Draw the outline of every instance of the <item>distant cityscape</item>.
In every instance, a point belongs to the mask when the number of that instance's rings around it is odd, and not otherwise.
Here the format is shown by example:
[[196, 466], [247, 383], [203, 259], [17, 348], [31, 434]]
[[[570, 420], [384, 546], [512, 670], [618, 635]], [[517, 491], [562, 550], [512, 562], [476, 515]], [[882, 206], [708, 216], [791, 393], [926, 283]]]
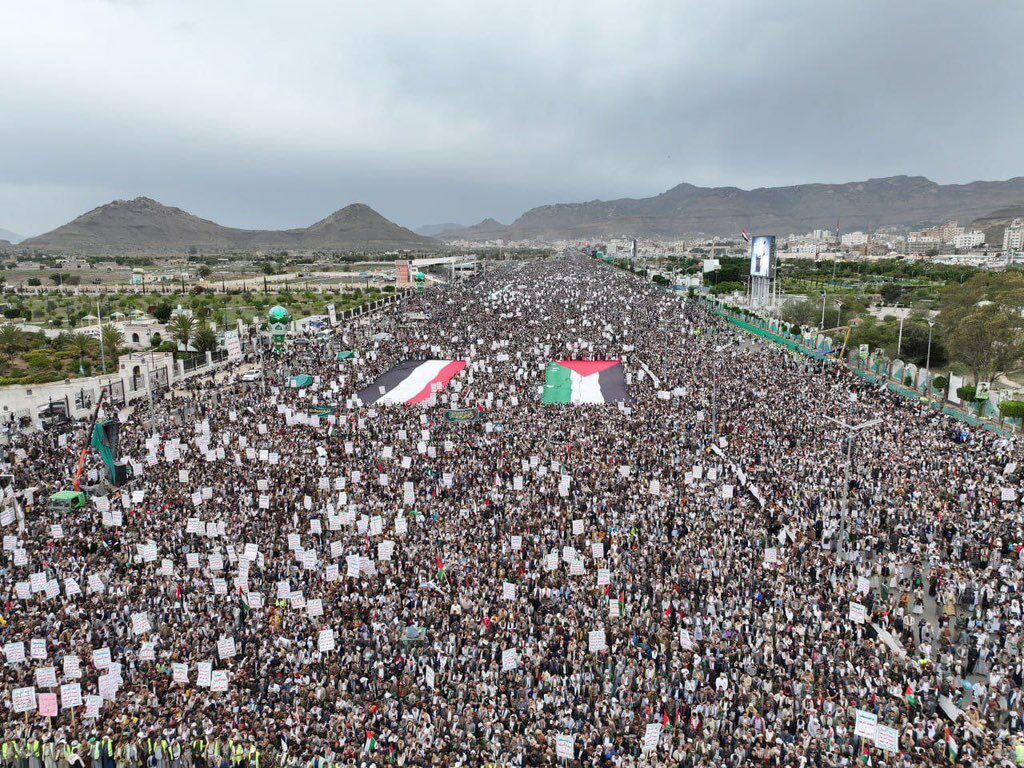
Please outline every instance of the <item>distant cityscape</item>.
[[[994, 240], [979, 229], [962, 226], [955, 220], [922, 229], [883, 228], [870, 232], [859, 231], [843, 232], [832, 229], [817, 229], [801, 234], [778, 235], [779, 258], [787, 259], [869, 259], [900, 258], [946, 264], [972, 265], [982, 268], [994, 269], [1017, 263], [1024, 248], [1024, 218], [1013, 218]], [[668, 256], [738, 256], [746, 254], [748, 247], [738, 232], [735, 237], [686, 237], [677, 239], [637, 238], [625, 235], [591, 241], [603, 246], [603, 252], [610, 257], [632, 256], [633, 241], [637, 241], [637, 256], [651, 257]], [[586, 240], [570, 239], [549, 241], [535, 240], [513, 241], [497, 238], [485, 240], [449, 240], [449, 245], [462, 248], [542, 247], [546, 246], [561, 249], [587, 244]]]

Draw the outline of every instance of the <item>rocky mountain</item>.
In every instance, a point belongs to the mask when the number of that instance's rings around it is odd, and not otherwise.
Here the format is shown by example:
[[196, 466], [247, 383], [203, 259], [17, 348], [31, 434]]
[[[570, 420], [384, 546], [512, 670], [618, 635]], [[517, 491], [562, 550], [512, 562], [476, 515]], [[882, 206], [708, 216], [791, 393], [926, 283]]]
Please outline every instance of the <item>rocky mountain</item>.
[[7, 245], [18, 243], [22, 238], [12, 231], [0, 228], [0, 241], [4, 241]]
[[918, 226], [956, 219], [963, 223], [1001, 207], [1024, 203], [1024, 177], [992, 182], [980, 181], [965, 184], [941, 185], [922, 177], [897, 176], [842, 184], [813, 184], [745, 190], [734, 187], [705, 188], [683, 183], [655, 197], [541, 206], [528, 211], [511, 224], [505, 236], [512, 239], [528, 238], [628, 236], [669, 237], [702, 233], [708, 235], [734, 235], [743, 229], [781, 235], [806, 232], [815, 229], [835, 229], [837, 220], [844, 232], [891, 226]]
[[452, 222], [447, 222], [439, 224], [425, 225], [418, 227], [413, 231], [417, 234], [428, 237], [432, 237], [436, 236], [442, 232], [464, 228], [463, 225]]
[[314, 250], [387, 250], [430, 246], [436, 242], [394, 224], [366, 205], [353, 203], [309, 227], [286, 230], [248, 230], [225, 227], [177, 208], [165, 206], [149, 198], [141, 197], [131, 200], [118, 200], [99, 207], [48, 233], [22, 241], [21, 246], [52, 252], [81, 253], [181, 253], [192, 247], [212, 251], [279, 249]]
[[398, 248], [414, 248], [437, 244], [434, 240], [417, 234], [388, 220], [367, 205], [356, 203], [346, 207], [307, 228], [296, 230], [288, 230], [286, 234], [296, 233], [302, 245], [295, 247], [323, 249], [344, 247], [374, 250], [386, 250]]
[[973, 221], [969, 228], [983, 231], [985, 235], [985, 241], [988, 246], [1001, 247], [1003, 243], [1003, 236], [1005, 228], [1010, 225], [1013, 220], [1019, 218], [1024, 219], [1024, 204], [1001, 209], [978, 218]]
[[437, 238], [445, 240], [483, 241], [509, 237], [510, 227], [491, 218], [487, 218], [475, 225], [444, 230], [438, 233]]

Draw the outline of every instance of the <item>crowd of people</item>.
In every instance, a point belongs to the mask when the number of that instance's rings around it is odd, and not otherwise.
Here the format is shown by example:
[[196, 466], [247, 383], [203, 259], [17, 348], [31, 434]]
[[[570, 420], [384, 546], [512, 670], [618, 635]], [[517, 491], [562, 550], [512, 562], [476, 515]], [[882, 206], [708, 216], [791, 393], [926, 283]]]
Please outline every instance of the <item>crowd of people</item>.
[[[58, 431], [11, 432], [5, 467], [14, 480], [4, 499], [0, 687], [5, 712], [0, 761], [11, 768], [234, 766], [778, 766], [998, 766], [1024, 763], [1021, 571], [1020, 452], [1013, 441], [979, 429], [954, 442], [950, 418], [846, 372], [745, 336], [709, 308], [583, 256], [568, 256], [492, 265], [485, 275], [430, 289], [382, 312], [336, 327], [334, 339], [288, 344], [280, 355], [263, 356], [263, 379], [205, 378], [113, 414], [135, 477], [118, 489], [96, 482], [83, 509], [50, 508], [48, 496], [67, 487], [83, 440], [81, 423]], [[546, 366], [558, 360], [621, 360], [629, 398], [616, 404], [542, 405]], [[409, 359], [465, 360], [468, 367], [422, 406], [364, 406], [354, 394]], [[286, 386], [298, 372], [314, 377], [308, 389]], [[456, 409], [474, 409], [475, 420], [448, 419]], [[92, 455], [87, 477], [102, 478], [103, 468]]]

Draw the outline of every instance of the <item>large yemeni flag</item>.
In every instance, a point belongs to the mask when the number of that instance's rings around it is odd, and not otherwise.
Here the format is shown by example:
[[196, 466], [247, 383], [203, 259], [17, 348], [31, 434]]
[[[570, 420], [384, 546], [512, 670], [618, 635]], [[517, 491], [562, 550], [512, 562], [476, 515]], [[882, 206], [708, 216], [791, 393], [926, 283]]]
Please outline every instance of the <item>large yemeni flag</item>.
[[546, 378], [542, 400], [543, 404], [612, 403], [626, 400], [627, 394], [623, 367], [619, 360], [561, 360], [549, 364], [546, 370]]
[[385, 373], [370, 386], [355, 394], [364, 405], [379, 404], [404, 404], [411, 405], [423, 403], [440, 390], [456, 375], [466, 367], [466, 362], [458, 360], [406, 360]]

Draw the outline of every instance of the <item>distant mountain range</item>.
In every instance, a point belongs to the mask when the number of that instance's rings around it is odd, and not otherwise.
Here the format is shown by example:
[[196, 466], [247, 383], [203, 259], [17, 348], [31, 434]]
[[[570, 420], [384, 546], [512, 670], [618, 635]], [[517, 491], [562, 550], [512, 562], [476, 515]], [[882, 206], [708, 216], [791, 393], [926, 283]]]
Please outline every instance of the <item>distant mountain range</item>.
[[804, 233], [816, 229], [836, 229], [837, 221], [843, 232], [872, 230], [887, 226], [917, 227], [956, 219], [963, 224], [1000, 208], [1024, 204], [1024, 177], [992, 182], [981, 181], [957, 185], [940, 185], [923, 177], [898, 176], [841, 184], [813, 184], [745, 190], [734, 187], [705, 188], [683, 183], [655, 197], [541, 206], [528, 211], [507, 226], [490, 219], [472, 227], [442, 230], [436, 235], [444, 240], [588, 238], [595, 239], [613, 235], [664, 238], [692, 235], [726, 236], [738, 234], [743, 229], [770, 234]]
[[983, 231], [985, 235], [985, 242], [990, 246], [1001, 247], [1003, 242], [1003, 234], [1006, 227], [1015, 219], [1024, 219], [1024, 204], [1001, 209], [974, 220], [969, 228]]
[[757, 233], [784, 235], [840, 227], [843, 232], [874, 230], [885, 226], [919, 227], [955, 219], [962, 224], [977, 220], [991, 237], [1024, 207], [1024, 177], [992, 182], [981, 181], [957, 185], [941, 185], [922, 177], [897, 176], [843, 184], [814, 184], [747, 190], [730, 187], [705, 188], [683, 183], [655, 197], [547, 205], [530, 209], [508, 226], [490, 218], [468, 227], [452, 223], [429, 225], [414, 232], [393, 223], [364, 204], [351, 204], [309, 227], [285, 230], [245, 230], [226, 227], [144, 197], [105, 204], [48, 233], [21, 241], [20, 246], [52, 252], [89, 253], [180, 253], [193, 246], [205, 250], [386, 250], [428, 248], [444, 241], [599, 239], [609, 237], [672, 238], [695, 235], [734, 236], [744, 229]]
[[23, 238], [12, 231], [0, 228], [0, 243], [16, 244]]
[[417, 234], [428, 237], [434, 237], [445, 231], [462, 229], [463, 225], [451, 222], [429, 225], [425, 225], [418, 227], [413, 231]]
[[118, 200], [99, 207], [48, 233], [21, 241], [20, 246], [54, 252], [83, 253], [181, 253], [193, 246], [205, 250], [373, 250], [414, 249], [436, 245], [436, 241], [399, 226], [364, 204], [351, 204], [309, 227], [286, 230], [248, 230], [225, 227], [177, 208], [165, 206], [145, 196], [130, 200]]

